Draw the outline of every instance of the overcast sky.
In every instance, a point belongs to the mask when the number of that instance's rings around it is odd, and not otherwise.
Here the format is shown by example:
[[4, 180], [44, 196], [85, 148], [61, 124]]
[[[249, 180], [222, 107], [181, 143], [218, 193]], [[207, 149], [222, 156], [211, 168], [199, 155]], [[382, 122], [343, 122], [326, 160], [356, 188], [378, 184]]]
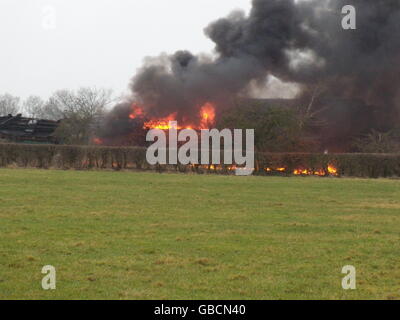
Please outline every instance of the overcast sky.
[[232, 10], [240, 8], [248, 12], [251, 6], [251, 0], [82, 0], [0, 0], [0, 94], [7, 92], [25, 98], [32, 94], [39, 95], [46, 98], [57, 89], [75, 89], [80, 86], [90, 86], [112, 88], [117, 95], [127, 91], [128, 84], [135, 71], [141, 64], [144, 57], [157, 55], [163, 52], [171, 53], [181, 49], [188, 49], [195, 53], [212, 51], [213, 43], [204, 36], [203, 29], [212, 21], [227, 14]]

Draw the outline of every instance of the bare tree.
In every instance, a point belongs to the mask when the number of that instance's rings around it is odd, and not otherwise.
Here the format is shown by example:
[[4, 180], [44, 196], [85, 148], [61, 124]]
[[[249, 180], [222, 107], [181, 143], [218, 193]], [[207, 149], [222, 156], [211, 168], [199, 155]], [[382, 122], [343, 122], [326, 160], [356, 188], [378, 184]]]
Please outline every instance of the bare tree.
[[98, 119], [102, 117], [107, 107], [112, 101], [112, 91], [104, 89], [80, 88], [77, 92], [66, 90], [57, 91], [49, 100], [47, 104], [48, 108], [52, 110], [53, 113], [62, 115], [63, 121], [57, 133], [60, 139], [66, 143], [75, 144], [88, 144], [96, 129], [96, 125], [98, 124]]
[[[326, 86], [323, 84], [317, 84], [307, 88], [303, 90], [300, 104], [297, 109], [300, 124], [301, 128], [307, 129], [311, 127], [321, 127], [326, 126], [326, 122], [317, 117], [326, 110], [326, 107], [320, 105], [320, 103], [316, 103], [324, 94], [326, 90]], [[316, 104], [318, 104], [318, 108], [316, 108]]]
[[11, 94], [5, 93], [7, 94], [0, 95], [0, 116], [5, 116], [9, 114], [15, 114], [19, 112], [20, 108], [20, 98], [18, 97], [12, 96]]
[[52, 97], [50, 98], [48, 103], [54, 107], [66, 117], [72, 114], [78, 115], [83, 118], [92, 118], [103, 113], [106, 107], [113, 101], [111, 97], [113, 91], [104, 89], [95, 89], [84, 87], [75, 92], [68, 90], [60, 90], [54, 93]]
[[373, 130], [368, 134], [360, 138], [354, 139], [353, 146], [356, 152], [369, 153], [395, 153], [400, 152], [400, 130], [395, 129], [387, 132], [380, 132]]
[[43, 107], [42, 113], [42, 118], [57, 121], [63, 119], [65, 116], [63, 111], [58, 103], [54, 98], [55, 97], [50, 97], [46, 102]]
[[44, 108], [45, 104], [45, 103], [41, 97], [37, 96], [30, 96], [24, 101], [23, 106], [23, 110], [25, 114], [29, 117], [36, 118], [44, 118], [46, 117]]

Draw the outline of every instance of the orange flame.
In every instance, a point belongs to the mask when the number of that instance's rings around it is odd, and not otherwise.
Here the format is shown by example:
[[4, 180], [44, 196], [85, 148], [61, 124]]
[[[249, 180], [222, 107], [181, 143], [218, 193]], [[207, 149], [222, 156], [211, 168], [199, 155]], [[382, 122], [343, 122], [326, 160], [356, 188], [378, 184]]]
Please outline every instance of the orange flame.
[[211, 103], [207, 103], [201, 107], [200, 112], [201, 121], [200, 124], [200, 129], [207, 129], [214, 125], [215, 123], [215, 108]]
[[[151, 120], [149, 121], [144, 123], [144, 128], [147, 129], [153, 129], [168, 130], [173, 128], [169, 125], [170, 120], [171, 121], [174, 121], [176, 118], [176, 113], [174, 113], [165, 118], [155, 120]], [[177, 128], [175, 129], [179, 129], [181, 128]]]
[[[199, 115], [200, 119], [198, 125], [192, 124], [186, 124], [182, 126], [179, 126], [175, 129], [179, 130], [184, 129], [207, 129], [211, 127], [215, 124], [215, 116], [216, 118], [215, 107], [210, 103], [205, 103], [200, 109]], [[169, 124], [170, 121], [176, 121], [177, 117], [177, 113], [174, 113], [164, 118], [156, 119], [152, 119], [144, 123], [144, 129], [153, 129], [168, 130], [173, 128]], [[143, 110], [139, 108], [139, 109], [136, 108], [130, 116], [131, 119], [135, 119], [138, 115], [143, 116]]]
[[338, 175], [338, 169], [332, 165], [329, 165], [328, 168], [328, 172], [333, 175]]
[[93, 143], [97, 145], [102, 145], [103, 144], [103, 140], [99, 138], [95, 137], [94, 139], [93, 137]]
[[[321, 176], [325, 176], [329, 175], [338, 176], [338, 169], [332, 165], [329, 165], [327, 169], [328, 170], [321, 169], [314, 171], [308, 169], [302, 168], [298, 168], [293, 171], [294, 176], [295, 175], [310, 175]], [[285, 168], [272, 168], [269, 167], [265, 168], [265, 171], [270, 173], [275, 171], [276, 172], [285, 172], [288, 170]]]
[[130, 119], [135, 119], [141, 117], [145, 116], [144, 115], [144, 112], [142, 108], [134, 104], [132, 106], [132, 111], [130, 115], [129, 116]]

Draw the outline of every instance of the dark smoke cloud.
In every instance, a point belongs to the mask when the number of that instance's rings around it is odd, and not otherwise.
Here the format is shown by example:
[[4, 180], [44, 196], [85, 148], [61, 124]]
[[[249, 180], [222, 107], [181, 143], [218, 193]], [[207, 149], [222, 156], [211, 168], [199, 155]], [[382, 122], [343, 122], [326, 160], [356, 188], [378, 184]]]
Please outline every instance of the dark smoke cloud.
[[[387, 128], [393, 126], [399, 120], [400, 93], [399, 89], [400, 79], [400, 0], [312, 0], [307, 1], [281, 0], [254, 0], [249, 16], [238, 10], [227, 17], [215, 21], [205, 28], [205, 33], [215, 44], [215, 57], [197, 56], [187, 51], [181, 51], [169, 56], [165, 55], [148, 60], [132, 80], [131, 87], [134, 99], [144, 105], [148, 113], [156, 117], [178, 112], [178, 121], [185, 117], [191, 119], [197, 118], [199, 106], [209, 101], [215, 102], [219, 110], [228, 107], [239, 94], [245, 94], [251, 82], [263, 84], [267, 75], [273, 75], [285, 81], [296, 82], [306, 89], [316, 85], [323, 86], [325, 95], [345, 99], [356, 100], [367, 107], [356, 109], [370, 113], [370, 117], [362, 116], [368, 127]], [[357, 30], [343, 30], [341, 25], [342, 17], [341, 8], [349, 3], [357, 9]], [[356, 121], [357, 113], [352, 115]]]

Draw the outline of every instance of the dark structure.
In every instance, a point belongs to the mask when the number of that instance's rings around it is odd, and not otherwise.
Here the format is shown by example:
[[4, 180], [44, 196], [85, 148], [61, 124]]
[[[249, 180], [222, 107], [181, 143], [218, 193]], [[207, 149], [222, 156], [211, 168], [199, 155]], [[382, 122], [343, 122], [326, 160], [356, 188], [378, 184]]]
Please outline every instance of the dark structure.
[[19, 114], [14, 116], [10, 115], [4, 117], [0, 117], [0, 138], [11, 142], [42, 143], [57, 143], [57, 140], [54, 135], [55, 130], [59, 127], [60, 121], [45, 120], [30, 118], [26, 118]]

